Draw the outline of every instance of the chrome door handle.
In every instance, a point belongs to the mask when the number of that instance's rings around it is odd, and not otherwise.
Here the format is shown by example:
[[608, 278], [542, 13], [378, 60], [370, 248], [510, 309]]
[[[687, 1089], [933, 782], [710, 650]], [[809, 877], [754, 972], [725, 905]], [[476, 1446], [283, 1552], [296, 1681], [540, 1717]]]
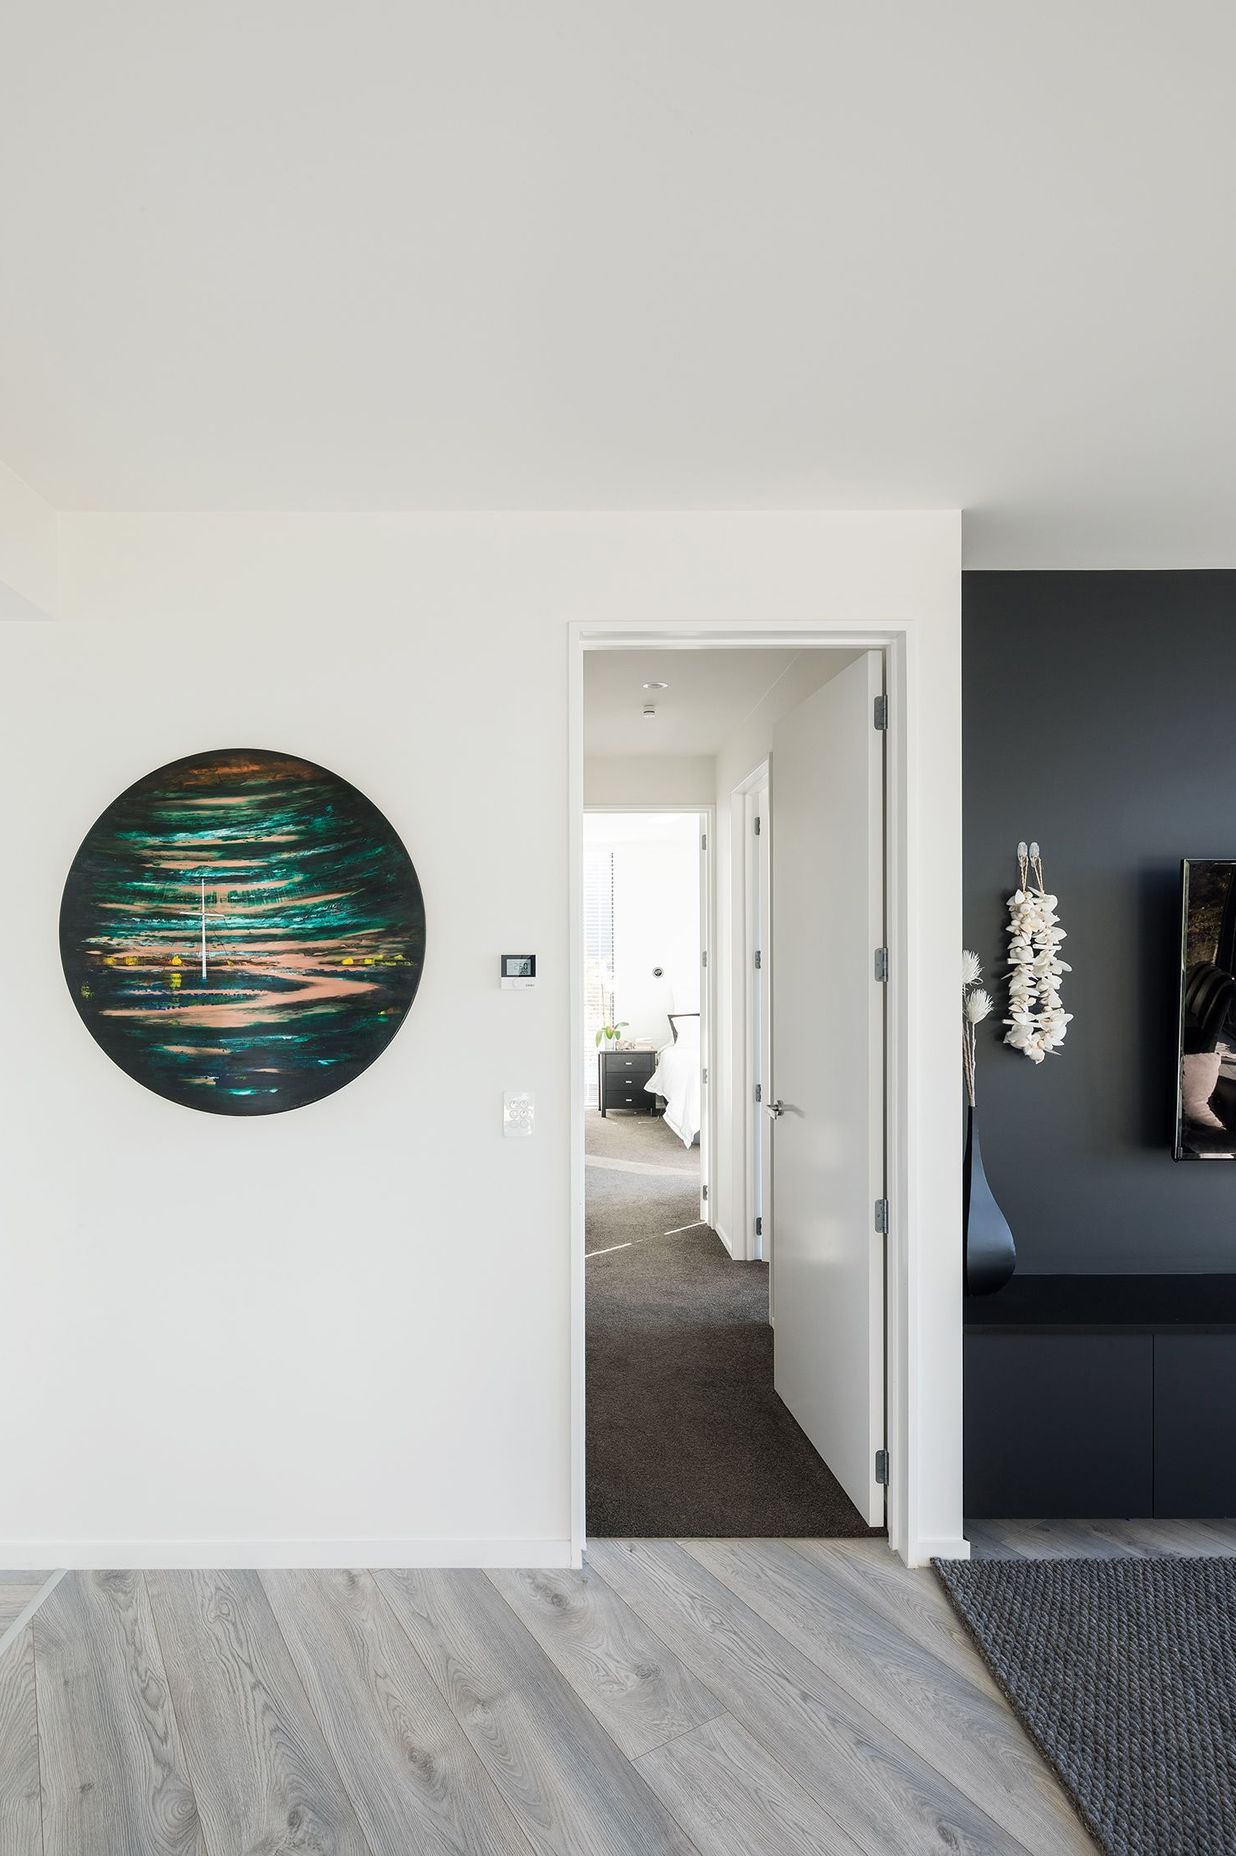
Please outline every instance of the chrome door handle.
[[785, 1106], [781, 1100], [777, 1099], [765, 1105], [768, 1113], [773, 1119], [777, 1119], [783, 1114]]

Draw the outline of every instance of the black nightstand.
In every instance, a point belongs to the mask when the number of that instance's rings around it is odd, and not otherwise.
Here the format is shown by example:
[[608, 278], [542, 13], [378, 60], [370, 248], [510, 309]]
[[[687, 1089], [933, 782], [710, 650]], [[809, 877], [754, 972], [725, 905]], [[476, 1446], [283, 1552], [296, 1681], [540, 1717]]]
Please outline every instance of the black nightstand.
[[610, 1108], [625, 1108], [644, 1113], [654, 1113], [656, 1097], [644, 1088], [656, 1067], [656, 1053], [652, 1051], [601, 1050], [598, 1054], [598, 1091], [600, 1112], [603, 1117]]

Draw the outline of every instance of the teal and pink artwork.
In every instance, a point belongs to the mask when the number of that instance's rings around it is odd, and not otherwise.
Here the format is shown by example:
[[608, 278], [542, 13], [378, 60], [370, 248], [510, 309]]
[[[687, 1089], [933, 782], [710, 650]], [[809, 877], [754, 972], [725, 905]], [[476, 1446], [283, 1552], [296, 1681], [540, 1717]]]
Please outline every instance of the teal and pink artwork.
[[60, 911], [60, 944], [64, 973], [77, 1011], [96, 1042], [132, 1078], [170, 1100], [208, 1112], [232, 1115], [270, 1114], [302, 1106], [341, 1089], [380, 1055], [403, 1024], [420, 981], [425, 951], [425, 912], [419, 879], [405, 847], [384, 814], [353, 785], [310, 761], [264, 750], [231, 749], [190, 756], [144, 776], [108, 806], [86, 836], [70, 868]]

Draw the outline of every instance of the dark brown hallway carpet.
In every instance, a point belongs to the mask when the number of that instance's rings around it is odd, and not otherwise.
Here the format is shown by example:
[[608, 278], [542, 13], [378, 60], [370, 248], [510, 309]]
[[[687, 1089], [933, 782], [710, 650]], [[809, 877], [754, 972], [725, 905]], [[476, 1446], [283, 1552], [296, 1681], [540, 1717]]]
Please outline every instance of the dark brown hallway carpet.
[[[589, 1256], [587, 1267], [587, 1530], [592, 1536], [857, 1536], [871, 1533], [773, 1389], [772, 1330], [767, 1321], [768, 1266], [733, 1263], [713, 1230], [699, 1226], [674, 1236], [647, 1235], [627, 1247]], [[592, 1198], [597, 1168], [588, 1168], [590, 1249], [602, 1249], [608, 1212]], [[606, 1178], [638, 1180], [640, 1175], [608, 1174]]]
[[589, 1254], [622, 1244], [676, 1232], [699, 1223], [699, 1178], [682, 1178], [667, 1172], [621, 1172], [589, 1164], [586, 1182], [586, 1250]]
[[624, 1110], [613, 1110], [603, 1117], [593, 1108], [585, 1113], [585, 1147], [588, 1160], [619, 1159], [625, 1163], [634, 1162], [657, 1165], [699, 1178], [700, 1146], [686, 1147], [659, 1114], [637, 1114]]
[[586, 1181], [586, 1251], [590, 1253], [682, 1229], [700, 1221], [700, 1148], [686, 1148], [659, 1116], [615, 1111], [604, 1117], [590, 1109], [585, 1121]]

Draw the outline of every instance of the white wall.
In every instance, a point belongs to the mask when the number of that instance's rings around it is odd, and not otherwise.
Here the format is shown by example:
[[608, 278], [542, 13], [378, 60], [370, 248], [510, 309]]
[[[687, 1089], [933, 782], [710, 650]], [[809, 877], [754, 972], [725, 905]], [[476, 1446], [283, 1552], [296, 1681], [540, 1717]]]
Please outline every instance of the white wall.
[[4, 464], [0, 463], [0, 619], [43, 617], [54, 607], [57, 599], [58, 520], [54, 509]]
[[[6, 1213], [0, 1272], [10, 1317], [0, 1355], [0, 1564], [560, 1560], [570, 1553], [570, 1231], [568, 1169], [568, 620], [613, 627], [692, 622], [772, 630], [841, 615], [856, 627], [907, 624], [930, 702], [916, 723], [915, 770], [933, 814], [935, 900], [920, 928], [924, 962], [949, 972], [960, 932], [959, 521], [955, 514], [505, 517], [62, 516], [61, 624], [0, 627], [0, 763], [10, 795], [0, 953], [9, 980], [0, 1099]], [[55, 928], [61, 883], [80, 836], [104, 805], [135, 776], [190, 750], [242, 741], [301, 752], [351, 778], [390, 815], [415, 858], [426, 892], [430, 951], [410, 1021], [381, 1060], [345, 1091], [298, 1113], [251, 1122], [194, 1114], [146, 1093], [111, 1065], [81, 1029], [59, 971]], [[935, 1328], [917, 1344], [922, 1514], [928, 1531], [960, 1526], [960, 1328], [954, 990], [920, 988], [915, 1057], [930, 1212], [916, 1241], [938, 1284]], [[536, 1138], [501, 1140], [501, 1092], [520, 1085], [536, 1092]], [[512, 947], [542, 956], [536, 992], [500, 992], [496, 957]]]
[[701, 970], [699, 813], [650, 815], [591, 813], [585, 819], [585, 843], [612, 850], [614, 858], [614, 998], [617, 1018], [628, 1022], [624, 1036], [659, 1047], [672, 1037], [667, 1012], [699, 1012]]
[[586, 756], [584, 763], [584, 802], [586, 806], [610, 808], [627, 806], [634, 807], [702, 808], [712, 804], [715, 776], [713, 756]]

